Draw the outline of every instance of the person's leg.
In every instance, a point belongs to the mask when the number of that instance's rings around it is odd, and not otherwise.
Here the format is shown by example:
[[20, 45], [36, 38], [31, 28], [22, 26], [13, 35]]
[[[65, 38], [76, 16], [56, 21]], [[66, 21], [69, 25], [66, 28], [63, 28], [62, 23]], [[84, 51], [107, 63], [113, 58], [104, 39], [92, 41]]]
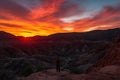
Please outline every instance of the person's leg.
[[56, 67], [56, 72], [60, 72], [60, 66], [58, 64]]
[[58, 66], [58, 72], [60, 72], [60, 66]]
[[56, 65], [56, 72], [58, 72], [58, 69]]
[[59, 72], [59, 69], [57, 64], [56, 67], [56, 72]]

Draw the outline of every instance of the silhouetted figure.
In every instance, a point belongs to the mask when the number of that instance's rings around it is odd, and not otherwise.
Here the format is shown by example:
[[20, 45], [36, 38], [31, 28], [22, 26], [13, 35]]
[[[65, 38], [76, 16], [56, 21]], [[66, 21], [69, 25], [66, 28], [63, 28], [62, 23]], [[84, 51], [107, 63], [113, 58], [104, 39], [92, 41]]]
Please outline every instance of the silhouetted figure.
[[56, 71], [59, 72], [60, 72], [60, 59], [61, 58], [57, 57], [56, 62]]

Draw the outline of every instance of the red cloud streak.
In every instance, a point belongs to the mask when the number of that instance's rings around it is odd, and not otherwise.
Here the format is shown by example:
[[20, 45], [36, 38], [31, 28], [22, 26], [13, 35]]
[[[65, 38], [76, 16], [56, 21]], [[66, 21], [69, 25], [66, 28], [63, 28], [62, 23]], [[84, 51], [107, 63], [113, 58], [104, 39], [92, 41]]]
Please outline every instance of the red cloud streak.
[[[29, 10], [16, 3], [15, 3], [10, 0], [2, 0], [0, 4], [4, 3], [4, 5], [0, 5], [0, 30], [2, 30], [13, 34], [19, 36], [27, 36], [44, 35], [48, 35], [56, 33], [71, 32], [81, 32], [93, 30], [100, 29], [106, 29], [120, 27], [120, 8], [119, 4], [115, 6], [106, 6], [102, 11], [98, 13], [92, 14], [92, 17], [90, 17], [78, 20], [71, 23], [67, 23], [60, 20], [62, 18], [68, 17], [71, 16], [84, 14], [85, 10], [79, 7], [78, 5], [74, 4], [73, 4], [66, 7], [65, 3], [69, 0], [42, 0], [42, 5], [39, 6], [39, 7], [32, 9], [32, 11]], [[7, 4], [9, 1], [9, 7], [6, 6], [6, 2]]]

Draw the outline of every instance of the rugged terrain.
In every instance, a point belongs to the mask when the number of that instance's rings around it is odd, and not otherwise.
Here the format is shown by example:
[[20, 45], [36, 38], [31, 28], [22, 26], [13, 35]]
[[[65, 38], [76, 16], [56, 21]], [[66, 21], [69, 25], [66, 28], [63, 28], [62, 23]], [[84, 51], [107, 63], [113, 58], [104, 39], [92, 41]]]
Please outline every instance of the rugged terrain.
[[[5, 32], [0, 32], [0, 37], [1, 35], [0, 42], [0, 80], [15, 80], [19, 78], [19, 79], [28, 80], [44, 80], [41, 78], [45, 78], [44, 75], [48, 76], [47, 80], [56, 80], [57, 77], [62, 78], [62, 80], [81, 80], [79, 79], [88, 80], [119, 80], [120, 78], [120, 72], [119, 74], [120, 66], [120, 30], [118, 27], [117, 29], [113, 29], [101, 31], [94, 31], [83, 33], [64, 33], [56, 34], [48, 36], [38, 36], [26, 38], [24, 37], [17, 37]], [[59, 56], [61, 60], [61, 66], [62, 72], [60, 73], [56, 73], [55, 69], [55, 65], [56, 57]]]

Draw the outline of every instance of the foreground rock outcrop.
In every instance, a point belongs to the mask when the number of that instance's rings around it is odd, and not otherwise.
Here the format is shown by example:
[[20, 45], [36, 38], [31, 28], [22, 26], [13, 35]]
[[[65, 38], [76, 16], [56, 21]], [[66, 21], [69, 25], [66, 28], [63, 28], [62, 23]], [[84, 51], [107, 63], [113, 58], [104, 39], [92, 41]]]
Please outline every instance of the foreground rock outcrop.
[[22, 79], [23, 80], [120, 80], [120, 66], [116, 65], [109, 65], [111, 66], [106, 66], [95, 72], [91, 72], [87, 74], [74, 74], [70, 73], [67, 71], [62, 71], [59, 73], [56, 72], [55, 69], [52, 69], [41, 72], [34, 73], [29, 76]]

